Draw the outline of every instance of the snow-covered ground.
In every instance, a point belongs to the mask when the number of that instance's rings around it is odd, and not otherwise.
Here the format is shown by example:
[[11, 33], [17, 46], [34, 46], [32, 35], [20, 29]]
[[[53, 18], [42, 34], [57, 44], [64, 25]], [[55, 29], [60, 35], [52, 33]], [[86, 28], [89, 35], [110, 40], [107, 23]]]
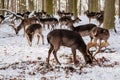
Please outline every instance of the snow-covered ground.
[[[48, 53], [49, 48], [49, 44], [47, 42], [46, 37], [49, 31], [51, 30], [48, 30], [44, 29], [43, 32], [45, 41], [45, 45], [42, 45], [41, 41], [39, 45], [36, 44], [37, 40], [36, 35], [33, 41], [33, 46], [31, 47], [29, 46], [27, 41], [25, 37], [23, 35], [23, 30], [20, 31], [19, 35], [16, 35], [13, 29], [7, 25], [5, 23], [4, 25], [0, 25], [0, 80], [120, 80], [120, 25], [116, 20], [116, 27], [118, 32], [116, 33], [112, 30], [110, 30], [110, 37], [108, 41], [110, 45], [109, 45], [105, 51], [104, 48], [101, 52], [96, 55], [96, 59], [99, 61], [99, 65], [95, 63], [92, 65], [87, 65], [83, 66], [85, 62], [83, 58], [83, 57], [79, 51], [77, 51], [77, 60], [79, 61], [79, 65], [75, 66], [72, 61], [72, 54], [70, 48], [64, 47], [63, 48], [63, 45], [57, 53], [58, 58], [62, 65], [57, 65], [55, 62], [53, 55], [51, 55], [50, 64], [50, 65], [48, 68], [46, 65], [46, 61]], [[88, 19], [84, 16], [80, 16], [80, 17], [82, 20], [79, 25], [88, 23]], [[88, 40], [89, 42], [89, 37], [85, 37], [83, 38], [87, 44]], [[96, 23], [95, 19], [94, 21], [93, 19], [92, 23]]]

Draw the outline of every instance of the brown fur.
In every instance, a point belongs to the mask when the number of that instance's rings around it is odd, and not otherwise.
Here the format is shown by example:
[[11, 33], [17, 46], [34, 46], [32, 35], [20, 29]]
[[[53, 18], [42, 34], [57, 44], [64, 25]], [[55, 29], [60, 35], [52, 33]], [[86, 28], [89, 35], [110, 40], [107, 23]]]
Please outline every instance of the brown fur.
[[98, 27], [94, 24], [88, 24], [80, 25], [75, 27], [73, 26], [73, 22], [72, 21], [68, 21], [67, 25], [71, 30], [79, 33], [82, 37], [87, 36], [91, 35], [90, 34], [90, 32], [94, 27]]
[[[96, 27], [92, 29], [90, 33], [91, 39], [92, 39], [87, 45], [87, 49], [88, 49], [95, 46], [95, 47], [98, 46], [99, 46], [99, 48], [97, 52], [96, 52], [94, 56], [99, 52], [102, 47], [105, 47], [109, 45], [109, 43], [107, 41], [110, 36], [109, 31], [106, 29], [98, 27]], [[99, 43], [97, 43], [97, 40], [99, 40]], [[103, 41], [105, 42], [102, 42]]]
[[82, 53], [86, 63], [92, 63], [92, 58], [90, 53], [87, 53], [86, 49], [86, 45], [81, 36], [77, 33], [73, 31], [62, 29], [58, 29], [54, 30], [49, 33], [48, 32], [47, 38], [49, 45], [50, 43], [50, 48], [48, 53], [48, 57], [47, 61], [49, 65], [49, 63], [50, 55], [53, 50], [54, 58], [56, 59], [57, 63], [59, 63], [60, 65], [60, 63], [57, 58], [57, 54], [56, 56], [58, 49], [59, 51], [60, 46], [63, 46], [70, 47], [72, 51], [73, 55], [73, 59], [75, 64], [76, 64], [76, 49], [77, 49]]
[[29, 45], [32, 46], [32, 41], [35, 34], [37, 33], [38, 40], [37, 44], [39, 44], [40, 34], [42, 38], [42, 44], [44, 44], [44, 37], [42, 33], [42, 28], [40, 24], [31, 24], [26, 30], [26, 35]]
[[25, 30], [27, 26], [32, 24], [36, 23], [37, 19], [38, 18], [33, 17], [31, 18], [23, 19], [20, 25], [18, 26], [16, 30], [16, 34], [18, 34], [18, 33], [23, 27], [24, 30], [24, 34], [25, 32]]

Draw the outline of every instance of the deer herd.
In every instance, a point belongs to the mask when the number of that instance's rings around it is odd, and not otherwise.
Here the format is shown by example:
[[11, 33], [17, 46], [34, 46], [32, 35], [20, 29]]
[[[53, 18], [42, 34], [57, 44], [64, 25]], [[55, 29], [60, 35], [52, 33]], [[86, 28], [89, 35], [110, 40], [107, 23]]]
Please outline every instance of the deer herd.
[[[85, 11], [84, 13], [89, 19], [89, 23], [92, 18], [96, 18], [96, 19], [100, 24], [98, 27], [97, 25], [90, 23], [86, 24], [77, 26], [74, 26], [74, 23], [80, 22], [82, 20], [78, 18], [74, 19], [70, 18], [73, 16], [73, 13], [67, 13], [63, 11], [64, 12], [58, 11], [57, 13], [59, 17], [59, 19], [56, 18], [48, 14], [44, 11], [42, 10], [41, 12], [37, 12], [35, 11], [31, 13], [27, 11], [23, 13], [17, 13], [12, 16], [13, 18], [13, 20], [11, 22], [12, 25], [10, 25], [14, 30], [17, 35], [18, 35], [20, 30], [23, 29], [24, 31], [24, 35], [26, 38], [28, 42], [29, 46], [32, 46], [32, 41], [35, 34], [37, 34], [38, 39], [37, 44], [39, 44], [40, 36], [42, 39], [42, 43], [44, 46], [44, 39], [43, 32], [42, 32], [46, 25], [50, 31], [47, 36], [47, 40], [50, 45], [50, 47], [48, 53], [47, 63], [49, 64], [49, 63], [51, 52], [53, 52], [54, 57], [56, 61], [56, 62], [60, 64], [59, 60], [57, 58], [57, 51], [59, 50], [60, 46], [65, 46], [71, 48], [71, 52], [72, 50], [74, 64], [76, 64], [76, 49], [78, 49], [82, 54], [84, 58], [86, 63], [90, 64], [92, 63], [94, 58], [96, 54], [100, 52], [100, 51], [103, 47], [107, 47], [109, 45], [108, 40], [110, 36], [109, 30], [107, 29], [101, 28], [100, 25], [102, 24], [104, 16], [104, 12], [103, 11], [97, 12], [89, 12], [89, 10]], [[88, 36], [90, 37], [90, 41], [86, 44], [83, 38], [83, 37]], [[4, 21], [6, 17], [0, 15], [0, 25]], [[21, 22], [17, 27], [14, 23], [15, 20], [21, 20]], [[94, 55], [93, 54], [90, 50], [93, 47], [97, 48], [96, 49], [96, 51]], [[67, 26], [67, 29], [64, 29], [64, 26]], [[57, 28], [58, 24], [61, 27]], [[30, 18], [29, 15], [33, 15]]]

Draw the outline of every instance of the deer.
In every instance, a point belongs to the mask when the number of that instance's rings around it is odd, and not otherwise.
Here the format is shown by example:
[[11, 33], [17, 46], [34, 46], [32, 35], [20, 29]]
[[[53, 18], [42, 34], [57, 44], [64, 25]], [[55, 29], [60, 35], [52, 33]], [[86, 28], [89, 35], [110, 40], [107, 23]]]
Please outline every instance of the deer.
[[65, 29], [56, 29], [48, 33], [47, 38], [47, 40], [50, 45], [50, 47], [48, 53], [47, 64], [49, 64], [49, 63], [51, 52], [53, 52], [54, 57], [58, 64], [61, 64], [58, 59], [57, 56], [57, 51], [59, 50], [60, 46], [65, 46], [71, 48], [71, 52], [72, 50], [74, 64], [77, 64], [76, 57], [76, 49], [78, 49], [82, 54], [84, 58], [86, 63], [89, 64], [93, 63], [92, 62], [92, 57], [90, 52], [85, 50], [87, 49], [87, 47], [84, 41], [81, 36], [77, 33], [76, 32]]
[[97, 25], [91, 23], [77, 26], [76, 27], [73, 25], [73, 21], [67, 21], [67, 25], [70, 29], [71, 30], [76, 32], [80, 34], [82, 37], [89, 36], [91, 31], [94, 27], [97, 27]]
[[73, 20], [73, 18], [72, 20], [70, 16], [63, 16], [65, 17], [61, 17], [59, 20], [60, 26], [61, 29], [62, 27], [62, 25], [67, 25], [67, 23], [69, 23], [71, 21], [73, 23], [81, 21], [82, 20], [78, 18], [78, 17]]
[[[90, 32], [90, 36], [92, 40], [87, 44], [87, 50], [88, 50], [92, 47], [97, 47], [98, 46], [99, 47], [95, 54], [92, 56], [95, 57], [95, 55], [102, 49], [100, 48], [107, 47], [109, 45], [108, 40], [110, 36], [109, 30], [107, 29], [102, 28], [98, 27], [94, 27]], [[99, 40], [99, 43], [96, 42]], [[102, 43], [102, 41], [103, 41], [103, 42]]]
[[39, 18], [40, 23], [44, 25], [42, 26], [45, 27], [45, 24], [48, 25], [48, 29], [50, 29], [50, 24], [51, 26], [52, 31], [58, 23], [58, 20], [56, 18], [52, 17], [50, 18]]
[[26, 27], [32, 24], [37, 23], [35, 22], [39, 20], [35, 17], [33, 17], [31, 18], [23, 19], [19, 26], [16, 28], [16, 33], [17, 35], [22, 28], [24, 29], [24, 33], [25, 35], [25, 31]]
[[63, 11], [65, 10], [62, 11], [58, 10], [57, 13], [60, 18], [66, 16], [73, 16], [73, 13], [67, 12]]
[[44, 46], [44, 37], [42, 33], [42, 26], [40, 24], [36, 23], [34, 24], [29, 25], [27, 29], [25, 31], [25, 35], [28, 41], [30, 47], [31, 45], [32, 47], [32, 41], [35, 34], [37, 34], [38, 39], [37, 44], [39, 44], [40, 35], [42, 38], [42, 43]]
[[89, 24], [91, 20], [93, 18], [95, 18], [96, 14], [96, 12], [91, 12], [88, 10], [83, 13], [89, 18]]

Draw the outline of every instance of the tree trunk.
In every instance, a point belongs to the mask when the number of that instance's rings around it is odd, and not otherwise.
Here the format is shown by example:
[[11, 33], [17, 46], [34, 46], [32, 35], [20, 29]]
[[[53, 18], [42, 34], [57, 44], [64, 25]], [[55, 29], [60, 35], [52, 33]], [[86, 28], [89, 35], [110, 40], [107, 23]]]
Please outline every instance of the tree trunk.
[[34, 9], [34, 0], [28, 0], [29, 4], [29, 11], [33, 11]]
[[97, 12], [98, 10], [98, 0], [89, 0], [88, 7], [89, 11], [92, 12]]
[[[4, 5], [4, 0], [1, 0], [1, 5], [2, 3], [1, 7], [3, 10], [5, 6]], [[4, 11], [2, 11], [2, 15], [4, 15]]]
[[43, 0], [43, 9], [46, 13], [47, 7], [47, 0]]
[[44, 10], [44, 0], [42, 0], [42, 10]]
[[53, 15], [53, 0], [46, 0], [46, 12], [51, 15]]
[[119, 19], [120, 17], [120, 0], [119, 1]]
[[60, 2], [62, 1], [58, 0], [59, 8], [58, 10], [61, 10]]
[[106, 0], [105, 1], [105, 9], [104, 18], [103, 27], [107, 29], [109, 29], [114, 28], [115, 24], [114, 23], [115, 17], [114, 19], [115, 13], [115, 0], [108, 0], [110, 1]]
[[57, 0], [54, 0], [54, 5], [53, 10], [54, 8], [54, 13], [55, 15], [58, 9], [57, 2]]
[[77, 9], [77, 1], [79, 0], [73, 0], [73, 6], [74, 18], [77, 18], [78, 14]]
[[80, 0], [79, 5], [79, 15], [81, 15], [81, 10], [82, 0]]
[[26, 0], [21, 0], [20, 12], [22, 12], [26, 10]]
[[72, 12], [73, 10], [73, 0], [68, 0], [67, 5], [66, 3], [67, 7], [67, 12]]

